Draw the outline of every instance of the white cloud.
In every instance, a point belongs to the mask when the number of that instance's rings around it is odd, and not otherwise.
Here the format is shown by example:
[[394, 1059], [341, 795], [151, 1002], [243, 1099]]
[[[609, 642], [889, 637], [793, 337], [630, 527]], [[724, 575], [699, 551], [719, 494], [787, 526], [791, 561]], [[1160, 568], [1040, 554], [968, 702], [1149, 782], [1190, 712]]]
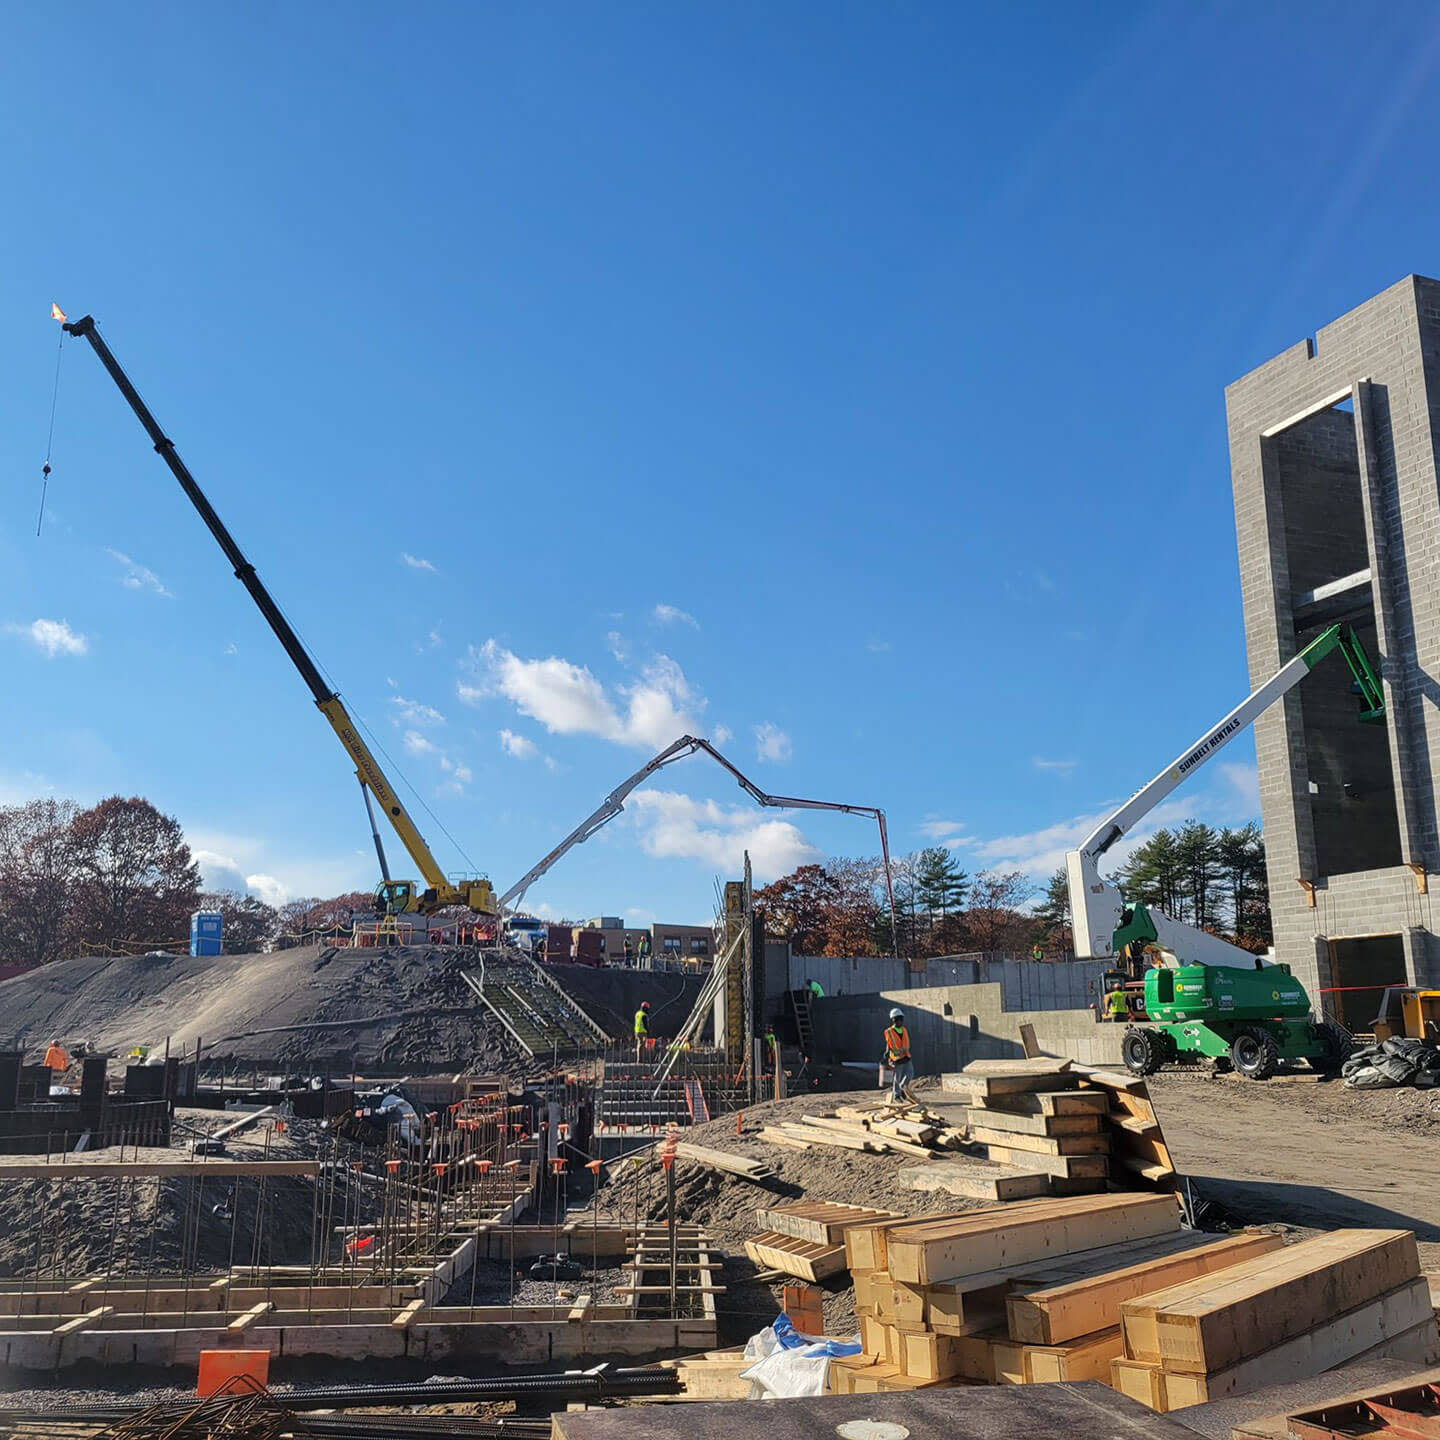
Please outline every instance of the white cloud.
[[464, 793], [464, 788], [473, 778], [473, 772], [467, 764], [454, 757], [416, 729], [407, 729], [403, 736], [403, 746], [409, 754], [421, 757], [431, 757], [438, 763], [440, 770], [450, 778], [442, 788], [451, 793]]
[[223, 652], [227, 656], [233, 656], [238, 654], [238, 648], [234, 642], [227, 642]]
[[473, 780], [473, 773], [469, 766], [461, 761], [452, 761], [449, 757], [442, 754], [440, 761], [441, 768], [451, 776], [450, 783], [446, 788], [457, 793], [463, 793], [463, 788]]
[[461, 700], [474, 705], [491, 695], [500, 695], [552, 734], [591, 734], [626, 746], [660, 749], [684, 733], [694, 733], [705, 702], [693, 694], [680, 667], [667, 656], [657, 655], [634, 684], [617, 686], [612, 694], [588, 668], [559, 657], [525, 660], [492, 640], [470, 649], [467, 665], [478, 683], [461, 682], [456, 689]]
[[446, 723], [445, 715], [433, 708], [420, 702], [397, 695], [389, 698], [389, 703], [397, 707], [396, 723], [403, 723], [411, 726], [442, 725]]
[[1032, 762], [1035, 768], [1042, 771], [1053, 772], [1067, 775], [1076, 768], [1078, 761], [1073, 759], [1052, 759], [1035, 756]]
[[943, 839], [956, 834], [965, 828], [962, 823], [936, 818], [929, 818], [918, 826], [920, 833], [932, 839]]
[[412, 729], [405, 731], [403, 739], [404, 748], [410, 753], [416, 755], [425, 755], [437, 753], [437, 747], [427, 738], [417, 730]]
[[440, 648], [444, 644], [443, 639], [438, 628], [433, 628], [428, 632], [426, 644], [416, 646], [418, 652], [423, 653]]
[[264, 872], [246, 873], [240, 861], [230, 855], [202, 848], [192, 848], [192, 856], [200, 867], [204, 889], [212, 891], [226, 891], [253, 895], [269, 905], [278, 907], [295, 896], [295, 891], [281, 879]]
[[892, 642], [888, 640], [879, 638], [872, 638], [867, 642], [866, 649], [871, 653], [885, 653], [890, 652], [893, 648]]
[[173, 598], [172, 594], [153, 571], [135, 561], [123, 553], [113, 549], [107, 549], [107, 553], [121, 565], [125, 572], [120, 581], [127, 588], [138, 590], [147, 590], [161, 597]]
[[628, 648], [623, 636], [618, 631], [612, 630], [607, 633], [606, 639], [607, 647], [615, 660], [622, 665], [627, 663], [629, 657]]
[[733, 731], [727, 726], [723, 724], [718, 724], [712, 728], [711, 738], [718, 747], [727, 743], [733, 738]]
[[524, 736], [505, 728], [499, 731], [500, 742], [505, 752], [515, 758], [526, 759], [536, 757], [538, 748], [533, 741]]
[[788, 761], [792, 754], [792, 745], [789, 736], [775, 724], [768, 721], [754, 727], [756, 742], [757, 758], [763, 761], [782, 763]]
[[785, 820], [761, 818], [749, 807], [723, 807], [712, 801], [698, 801], [682, 793], [657, 790], [639, 791], [626, 801], [639, 830], [642, 848], [652, 857], [694, 859], [728, 875], [739, 874], [747, 849], [757, 878], [772, 879], [819, 858], [820, 853], [795, 825]]
[[[1258, 816], [1258, 787], [1253, 766], [1237, 763], [1217, 767], [1219, 785], [1171, 795], [1106, 852], [1101, 868], [1108, 872], [1122, 867], [1136, 849], [1162, 828], [1175, 827], [1192, 818], [1214, 826], [1239, 825]], [[1027, 833], [1000, 836], [985, 840], [968, 837], [947, 841], [952, 846], [963, 849], [979, 868], [1017, 869], [1042, 880], [1065, 864], [1065, 854], [1086, 839], [1116, 808], [1117, 801], [1100, 810]]]
[[402, 551], [399, 557], [401, 563], [409, 568], [419, 571], [437, 573], [437, 568], [430, 560], [412, 555]]
[[89, 642], [83, 634], [72, 631], [66, 621], [39, 618], [28, 624], [11, 624], [6, 627], [9, 632], [27, 638], [49, 658], [60, 656], [81, 656], [88, 652]]
[[698, 620], [692, 615], [684, 610], [668, 604], [660, 603], [655, 606], [652, 612], [652, 617], [657, 624], [666, 625], [678, 623], [687, 625], [698, 630], [700, 628]]

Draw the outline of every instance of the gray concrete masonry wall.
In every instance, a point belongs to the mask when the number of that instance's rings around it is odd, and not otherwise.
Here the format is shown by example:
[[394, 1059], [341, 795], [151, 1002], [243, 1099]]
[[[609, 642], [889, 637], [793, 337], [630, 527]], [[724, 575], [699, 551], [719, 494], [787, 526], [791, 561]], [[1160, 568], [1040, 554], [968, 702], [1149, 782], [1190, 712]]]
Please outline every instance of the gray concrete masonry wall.
[[923, 967], [912, 971], [906, 961], [887, 957], [817, 957], [792, 955], [789, 965], [790, 986], [799, 989], [815, 979], [829, 995], [850, 995], [995, 982], [1002, 987], [1005, 1005], [1011, 1009], [1030, 1008], [1039, 1010], [1081, 1008], [1092, 1003], [1099, 978], [1106, 967], [1103, 963], [1079, 961], [1057, 962], [1017, 961], [993, 954], [967, 958], [933, 958], [916, 963]]
[[1093, 1011], [1079, 1008], [1007, 1009], [1001, 983], [896, 989], [880, 994], [828, 995], [814, 1004], [813, 1015], [816, 1053], [821, 1060], [879, 1062], [890, 1007], [903, 1008], [919, 1075], [959, 1070], [974, 1059], [1017, 1057], [1024, 1053], [1019, 1036], [1020, 1024], [1033, 1024], [1040, 1050], [1090, 1064], [1113, 1065], [1121, 1064], [1120, 1041], [1124, 1026], [1097, 1022]]
[[[1260, 797], [1278, 959], [1288, 962], [1313, 996], [1341, 981], [1331, 957], [1331, 940], [1362, 935], [1400, 934], [1410, 983], [1440, 981], [1440, 940], [1421, 876], [1440, 869], [1440, 775], [1440, 463], [1440, 283], [1412, 274], [1226, 388], [1233, 495], [1251, 685], [1261, 684], [1297, 652], [1296, 594], [1367, 565], [1372, 573], [1358, 621], [1367, 644], [1372, 637], [1386, 697], [1388, 755], [1339, 740], [1327, 712], [1343, 702], [1341, 676], [1308, 679], [1256, 723]], [[1376, 784], [1375, 761], [1390, 769], [1390, 785]], [[1354, 462], [1344, 447], [1353, 435]]]

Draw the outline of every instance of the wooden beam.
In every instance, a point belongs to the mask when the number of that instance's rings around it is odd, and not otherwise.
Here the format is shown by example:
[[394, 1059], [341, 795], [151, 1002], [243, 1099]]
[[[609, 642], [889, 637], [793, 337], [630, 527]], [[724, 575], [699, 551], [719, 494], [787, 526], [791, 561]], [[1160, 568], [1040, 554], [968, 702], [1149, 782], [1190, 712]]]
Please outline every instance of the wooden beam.
[[1172, 1195], [1097, 1195], [1078, 1199], [1022, 1202], [999, 1214], [980, 1212], [966, 1220], [919, 1227], [892, 1235], [887, 1247], [889, 1270], [895, 1279], [921, 1284], [1036, 1259], [1140, 1239], [1180, 1229], [1180, 1210]]
[[1395, 1230], [1347, 1230], [1318, 1236], [1236, 1267], [1147, 1294], [1122, 1305], [1127, 1354], [1132, 1358], [1163, 1364], [1167, 1372], [1199, 1374], [1220, 1371], [1282, 1343], [1339, 1313], [1351, 1311], [1421, 1276], [1414, 1232]]
[[55, 1337], [61, 1337], [96, 1326], [107, 1317], [114, 1313], [114, 1307], [106, 1305], [96, 1308], [80, 1316], [63, 1323], [49, 1332]]
[[[1283, 1247], [1283, 1237], [1275, 1234], [1253, 1234], [1233, 1237], [1072, 1281], [1012, 1295], [1006, 1298], [1008, 1328], [1012, 1338], [1030, 1344], [1052, 1347], [1121, 1324], [1121, 1305], [1129, 1300], [1272, 1253]], [[1050, 1378], [1071, 1379], [1104, 1377], [1064, 1375]]]
[[425, 1308], [428, 1302], [422, 1298], [411, 1301], [399, 1311], [390, 1323], [393, 1329], [407, 1330]]
[[243, 1176], [319, 1176], [320, 1162], [312, 1160], [281, 1161], [205, 1159], [173, 1161], [107, 1161], [87, 1159], [61, 1162], [51, 1161], [12, 1160], [8, 1157], [0, 1157], [0, 1180], [39, 1179], [77, 1179], [199, 1176], [205, 1178], [224, 1179]]
[[1324, 1323], [1226, 1369], [1208, 1374], [1181, 1373], [1167, 1368], [1165, 1382], [1168, 1408], [1173, 1410], [1230, 1395], [1237, 1395], [1325, 1371], [1363, 1354], [1382, 1356], [1392, 1353], [1420, 1364], [1432, 1363], [1437, 1353], [1436, 1325], [1427, 1284], [1419, 1278], [1356, 1309], [1335, 1315]]
[[226, 1328], [228, 1332], [241, 1332], [250, 1328], [257, 1320], [275, 1309], [273, 1302], [265, 1301], [250, 1308], [246, 1312], [229, 1323]]

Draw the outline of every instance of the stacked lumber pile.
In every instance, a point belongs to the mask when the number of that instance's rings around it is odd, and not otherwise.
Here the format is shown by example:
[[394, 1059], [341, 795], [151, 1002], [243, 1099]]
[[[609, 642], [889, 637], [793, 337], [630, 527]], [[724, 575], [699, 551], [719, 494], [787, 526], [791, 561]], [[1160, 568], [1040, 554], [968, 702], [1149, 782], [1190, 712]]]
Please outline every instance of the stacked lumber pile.
[[1065, 1195], [1102, 1192], [1110, 1181], [1171, 1189], [1175, 1179], [1173, 1165], [1143, 1079], [1076, 1065], [1062, 1058], [1042, 1057], [1036, 1059], [973, 1061], [964, 1071], [943, 1077], [945, 1088], [968, 1096], [968, 1126], [971, 1139], [984, 1145], [992, 1162], [1026, 1172], [1048, 1175], [1051, 1193]]
[[[1024, 1380], [1027, 1342], [1011, 1340], [1005, 1301], [1013, 1293], [1134, 1265], [1136, 1256], [1156, 1262], [1203, 1247], [1207, 1239], [1180, 1232], [1180, 1210], [1174, 1196], [1129, 1193], [1040, 1199], [982, 1209], [851, 1226], [845, 1233], [846, 1256], [853, 1278], [864, 1354], [831, 1366], [831, 1386], [838, 1393], [864, 1393], [970, 1381]], [[1101, 1324], [1057, 1347], [1078, 1353], [1052, 1356], [1043, 1378], [1095, 1378], [1121, 1350], [1117, 1307]], [[1197, 1271], [1163, 1269], [1165, 1282]], [[1112, 1331], [1095, 1348], [1100, 1330]], [[1143, 1292], [1130, 1288], [1124, 1299]]]
[[1421, 1274], [1413, 1232], [1397, 1230], [1341, 1230], [1322, 1235], [1216, 1273], [1137, 1296], [1121, 1305], [1123, 1352], [1110, 1362], [1112, 1386], [1160, 1411], [1174, 1410], [1316, 1374], [1352, 1359], [1387, 1356], [1431, 1365], [1440, 1355], [1429, 1284]]
[[760, 1233], [745, 1243], [746, 1254], [759, 1268], [776, 1270], [813, 1283], [846, 1269], [845, 1233], [850, 1227], [901, 1218], [898, 1212], [830, 1202], [796, 1202], [756, 1210]]
[[800, 1122], [783, 1122], [761, 1128], [761, 1138], [778, 1145], [807, 1149], [816, 1144], [873, 1153], [895, 1153], [923, 1160], [959, 1148], [967, 1140], [963, 1127], [956, 1127], [916, 1103], [879, 1101], [868, 1105], [842, 1106], [825, 1114], [803, 1115]]
[[723, 1350], [659, 1361], [661, 1367], [675, 1369], [678, 1373], [682, 1389], [687, 1400], [728, 1400], [749, 1398], [752, 1387], [751, 1382], [740, 1378], [741, 1374], [755, 1362], [744, 1357], [742, 1349]]

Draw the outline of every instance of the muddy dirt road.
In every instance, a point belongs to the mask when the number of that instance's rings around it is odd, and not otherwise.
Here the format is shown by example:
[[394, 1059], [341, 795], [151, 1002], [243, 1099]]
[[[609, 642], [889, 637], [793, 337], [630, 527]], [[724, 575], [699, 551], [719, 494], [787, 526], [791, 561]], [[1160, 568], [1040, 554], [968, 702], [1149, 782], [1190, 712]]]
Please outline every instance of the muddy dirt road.
[[1348, 1226], [1413, 1228], [1426, 1269], [1440, 1269], [1440, 1090], [1347, 1091], [1337, 1082], [1250, 1082], [1230, 1075], [1212, 1079], [1173, 1073], [1150, 1078], [1150, 1091], [1178, 1170], [1191, 1177], [1199, 1194], [1222, 1204], [1238, 1220], [1250, 1223], [1281, 1223], [1305, 1229], [1329, 1229]]

